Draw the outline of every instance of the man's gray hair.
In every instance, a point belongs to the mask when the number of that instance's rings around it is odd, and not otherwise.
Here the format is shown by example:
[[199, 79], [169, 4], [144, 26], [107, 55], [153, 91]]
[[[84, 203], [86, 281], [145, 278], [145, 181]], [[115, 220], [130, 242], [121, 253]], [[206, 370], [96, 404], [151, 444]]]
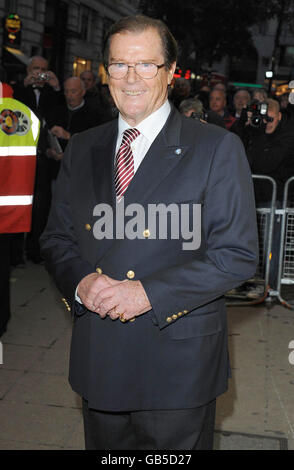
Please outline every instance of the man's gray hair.
[[193, 112], [198, 113], [203, 113], [203, 105], [201, 101], [196, 98], [192, 98], [181, 101], [179, 108], [180, 113], [184, 114], [187, 112], [192, 110]]
[[27, 66], [29, 67], [35, 59], [46, 61], [46, 62], [48, 66], [48, 60], [45, 58], [41, 56], [37, 55], [36, 55], [34, 56], [33, 56], [29, 58]]
[[130, 32], [133, 33], [140, 33], [151, 28], [155, 29], [161, 38], [166, 69], [169, 70], [174, 62], [177, 60], [177, 43], [175, 39], [165, 23], [158, 19], [157, 19], [142, 15], [135, 15], [122, 18], [112, 25], [107, 34], [104, 41], [103, 54], [104, 65], [107, 67], [109, 58], [109, 51], [111, 38], [114, 34]]
[[64, 87], [66, 83], [66, 82], [71, 79], [77, 81], [79, 81], [80, 84], [82, 89], [85, 91], [86, 91], [85, 85], [82, 79], [78, 77], [74, 76], [71, 76], [67, 78], [64, 82]]

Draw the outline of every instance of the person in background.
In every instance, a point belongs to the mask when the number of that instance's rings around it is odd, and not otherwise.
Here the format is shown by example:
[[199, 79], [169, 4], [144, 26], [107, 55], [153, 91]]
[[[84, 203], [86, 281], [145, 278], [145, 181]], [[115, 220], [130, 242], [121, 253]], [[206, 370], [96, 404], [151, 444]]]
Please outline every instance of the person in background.
[[210, 110], [206, 112], [203, 105], [201, 101], [196, 98], [192, 99], [183, 100], [180, 104], [179, 109], [180, 113], [185, 115], [186, 117], [190, 117], [202, 120], [202, 121], [213, 124], [218, 125], [221, 127], [225, 128], [225, 124], [222, 118], [216, 113]]
[[59, 171], [60, 161], [63, 157], [63, 153], [69, 140], [73, 134], [84, 131], [92, 127], [102, 124], [105, 120], [103, 109], [99, 108], [95, 109], [84, 99], [86, 92], [84, 81], [77, 77], [69, 77], [64, 83], [64, 92], [66, 104], [58, 108], [54, 109], [51, 115], [48, 119], [47, 125], [53, 135], [59, 139], [62, 151], [58, 152], [52, 147], [47, 148], [47, 156], [52, 159], [51, 177], [55, 180]]
[[233, 97], [234, 113], [234, 117], [236, 118], [240, 118], [242, 110], [248, 106], [251, 100], [251, 97], [249, 92], [245, 89], [241, 89], [236, 91]]
[[185, 99], [192, 98], [191, 91], [191, 86], [190, 81], [182, 77], [175, 79], [175, 81], [174, 86], [170, 95], [170, 99], [173, 103], [176, 108], [179, 108], [180, 103]]
[[227, 88], [225, 84], [226, 83], [220, 82], [219, 82], [215, 84], [212, 89], [215, 90], [220, 90], [224, 92], [226, 95], [227, 91]]
[[112, 101], [109, 96], [109, 93], [105, 93], [100, 83], [97, 83], [96, 77], [92, 71], [84, 71], [80, 74], [80, 78], [83, 82], [85, 87], [86, 92], [84, 96], [85, 101], [88, 106], [96, 110], [101, 115], [103, 111], [104, 119], [104, 123], [114, 118], [112, 107]]
[[6, 331], [11, 314], [10, 309], [10, 247], [12, 239], [16, 234], [30, 231], [32, 210], [33, 194], [36, 164], [36, 149], [39, 136], [40, 123], [37, 117], [27, 106], [13, 98], [13, 89], [5, 83], [0, 82], [0, 202], [0, 318], [0, 338]]
[[[52, 70], [48, 70], [48, 61], [44, 58], [40, 56], [32, 56], [27, 67], [27, 74], [22, 83], [15, 84], [13, 88], [14, 92], [14, 98], [28, 106], [37, 116], [41, 123], [41, 128], [37, 151], [37, 163], [32, 214], [32, 224], [30, 233], [28, 233], [25, 239], [25, 249], [27, 258], [35, 263], [43, 262], [40, 253], [39, 238], [46, 225], [50, 207], [51, 199], [51, 188], [50, 165], [46, 156], [47, 138], [46, 123], [51, 112], [64, 101], [58, 78]], [[14, 256], [15, 259], [14, 264], [22, 263], [23, 253], [23, 236], [21, 236], [17, 245]]]
[[213, 89], [210, 94], [209, 99], [209, 106], [211, 111], [213, 111], [219, 115], [223, 120], [225, 124], [227, 130], [230, 130], [231, 127], [235, 120], [236, 119], [232, 116], [231, 116], [226, 106], [227, 103], [226, 98], [224, 91], [216, 89]]
[[289, 93], [285, 93], [283, 94], [279, 97], [279, 101], [281, 109], [281, 110], [285, 110], [288, 106], [289, 102]]
[[[288, 115], [281, 113], [279, 102], [269, 98], [265, 102], [268, 106], [267, 116], [259, 127], [252, 126], [251, 113], [248, 111], [248, 120], [243, 129], [243, 134], [239, 134], [242, 138], [252, 173], [258, 175], [264, 175], [273, 178], [277, 185], [277, 208], [281, 208], [285, 183], [290, 176], [294, 174], [294, 144], [293, 121]], [[277, 283], [279, 256], [280, 234], [280, 217], [276, 217], [273, 234], [272, 256], [270, 268], [269, 282], [272, 289], [277, 290]], [[268, 181], [256, 181], [255, 188], [255, 197], [257, 207], [266, 208], [270, 207], [272, 199], [272, 186]], [[247, 297], [258, 298], [263, 290], [263, 286], [253, 287], [247, 294]]]
[[252, 93], [252, 100], [256, 100], [260, 102], [264, 102], [268, 97], [268, 94], [265, 89], [261, 88], [257, 88], [259, 89], [254, 89]]

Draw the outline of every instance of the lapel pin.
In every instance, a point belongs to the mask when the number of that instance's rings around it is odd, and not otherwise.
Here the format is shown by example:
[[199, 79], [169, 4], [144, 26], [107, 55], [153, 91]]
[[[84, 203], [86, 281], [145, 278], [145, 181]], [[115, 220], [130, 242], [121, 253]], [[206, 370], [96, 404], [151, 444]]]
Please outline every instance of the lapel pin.
[[182, 149], [180, 148], [179, 148], [175, 150], [175, 154], [178, 155], [180, 155], [182, 153]]

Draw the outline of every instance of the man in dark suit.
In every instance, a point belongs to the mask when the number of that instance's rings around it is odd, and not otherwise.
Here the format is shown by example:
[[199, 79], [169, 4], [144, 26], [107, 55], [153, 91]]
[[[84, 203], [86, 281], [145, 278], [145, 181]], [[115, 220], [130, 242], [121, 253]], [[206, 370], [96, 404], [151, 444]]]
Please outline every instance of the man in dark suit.
[[167, 100], [167, 91], [176, 66], [176, 43], [168, 29], [161, 21], [141, 16], [122, 18], [111, 29], [106, 40], [104, 57], [109, 77], [110, 92], [120, 112], [118, 119], [75, 136], [70, 140], [62, 163], [48, 225], [42, 237], [42, 248], [48, 268], [64, 296], [67, 307], [71, 306], [74, 319], [70, 364], [70, 382], [73, 389], [83, 397], [86, 449], [212, 449], [216, 397], [226, 390], [229, 371], [226, 316], [224, 294], [255, 273], [258, 252], [254, 198], [249, 168], [243, 147], [238, 137], [221, 128], [183, 117]]
[[[71, 136], [76, 133], [81, 132], [101, 124], [107, 121], [101, 108], [97, 109], [93, 109], [84, 99], [86, 90], [83, 81], [77, 77], [69, 77], [64, 83], [64, 92], [66, 104], [53, 109], [50, 117], [47, 122], [48, 127], [51, 133], [59, 139], [61, 149], [64, 151]], [[59, 170], [60, 162], [63, 157], [63, 152], [57, 152], [55, 148], [47, 148], [47, 155], [51, 160], [51, 173], [52, 179], [56, 179]]]

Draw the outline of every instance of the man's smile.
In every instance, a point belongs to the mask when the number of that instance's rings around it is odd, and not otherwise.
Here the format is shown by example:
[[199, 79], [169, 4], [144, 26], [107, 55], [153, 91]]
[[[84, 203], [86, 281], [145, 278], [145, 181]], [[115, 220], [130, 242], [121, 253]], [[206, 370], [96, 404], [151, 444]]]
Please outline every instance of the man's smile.
[[128, 95], [129, 96], [137, 96], [142, 95], [146, 92], [144, 91], [128, 90], [124, 90], [124, 94]]

